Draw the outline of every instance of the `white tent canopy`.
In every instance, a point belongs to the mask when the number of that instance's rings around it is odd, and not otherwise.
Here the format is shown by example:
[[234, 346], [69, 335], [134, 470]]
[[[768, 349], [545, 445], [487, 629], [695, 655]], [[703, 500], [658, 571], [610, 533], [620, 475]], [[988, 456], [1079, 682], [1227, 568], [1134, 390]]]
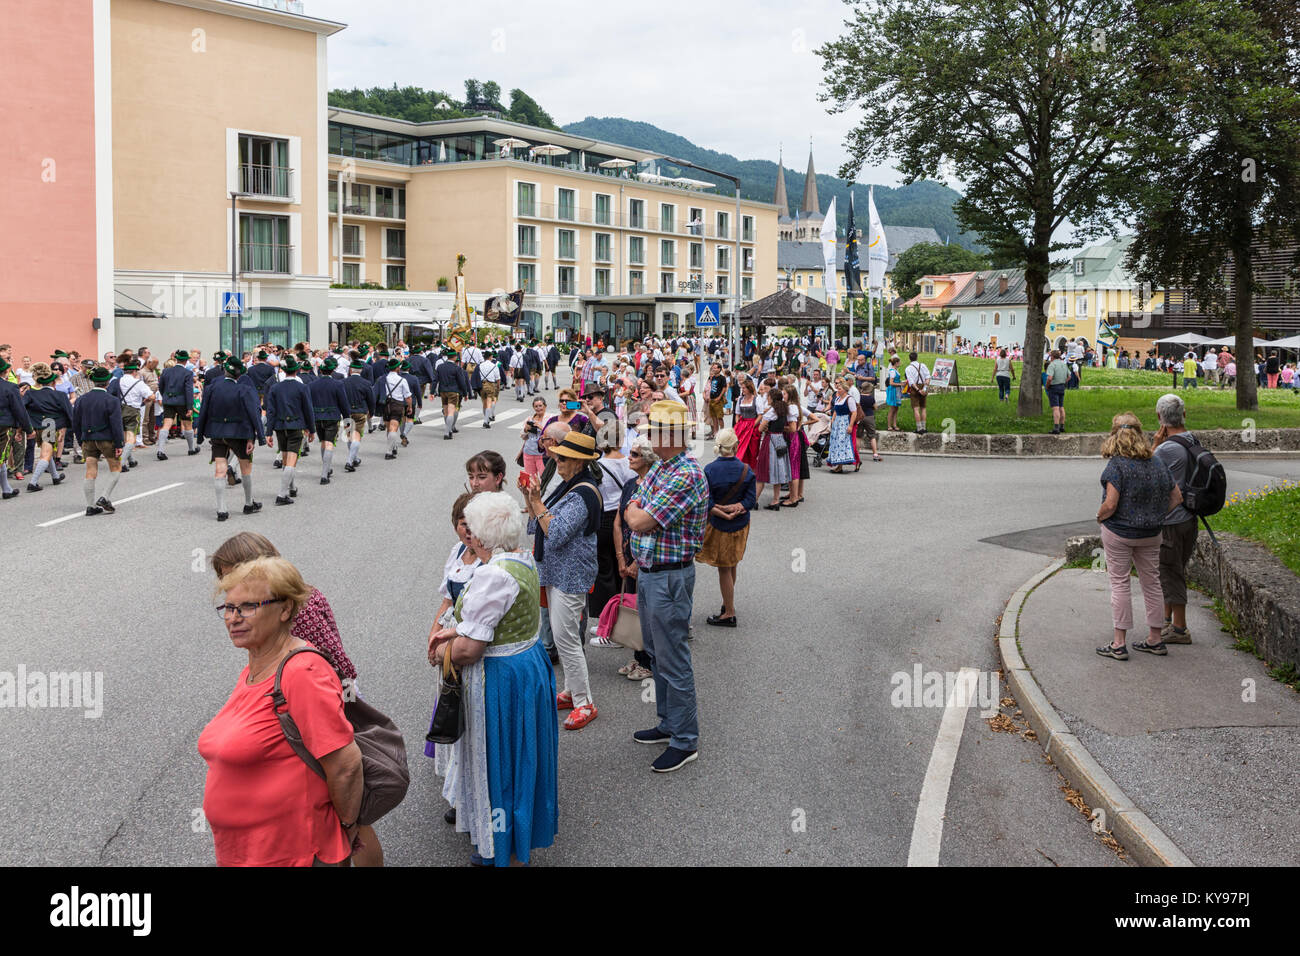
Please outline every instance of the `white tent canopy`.
[[[1226, 336], [1222, 338], [1213, 340], [1207, 343], [1219, 346], [1236, 346], [1236, 337], [1235, 336]], [[1253, 338], [1252, 343], [1254, 347], [1260, 347], [1277, 344], [1266, 340], [1257, 338]]]
[[1207, 344], [1216, 344], [1215, 341], [1206, 336], [1191, 332], [1187, 332], [1180, 335], [1154, 340], [1158, 344], [1204, 345]]
[[412, 323], [426, 321], [430, 318], [427, 311], [406, 306], [396, 306], [367, 309], [364, 316], [370, 321], [384, 323]]
[[365, 320], [367, 317], [365, 313], [354, 309], [343, 307], [334, 307], [329, 309], [328, 315], [329, 320], [333, 322], [359, 322]]
[[1300, 335], [1289, 337], [1272, 341], [1268, 345], [1275, 348], [1282, 348], [1296, 350], [1300, 349]]

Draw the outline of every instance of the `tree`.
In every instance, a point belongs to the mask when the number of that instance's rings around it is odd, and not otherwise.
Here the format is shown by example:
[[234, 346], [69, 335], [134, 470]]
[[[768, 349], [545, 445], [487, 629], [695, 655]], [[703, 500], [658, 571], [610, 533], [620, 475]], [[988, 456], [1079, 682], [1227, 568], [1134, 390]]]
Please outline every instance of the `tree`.
[[493, 81], [487, 81], [482, 84], [481, 89], [482, 97], [484, 101], [495, 106], [500, 106], [499, 99], [501, 91], [500, 85]]
[[921, 276], [976, 271], [991, 268], [988, 257], [959, 246], [927, 242], [921, 242], [911, 246], [899, 255], [891, 275], [891, 281], [896, 293], [906, 299], [914, 298], [920, 291], [919, 280]]
[[[1130, 201], [1138, 229], [1128, 259], [1140, 278], [1159, 288], [1180, 288], [1192, 291], [1198, 311], [1219, 313], [1236, 333], [1236, 357], [1243, 365], [1254, 355], [1252, 301], [1263, 289], [1255, 277], [1252, 249], [1295, 243], [1297, 252], [1291, 268], [1300, 265], [1300, 91], [1297, 86], [1300, 14], [1293, 0], [1216, 0], [1206, 12], [1190, 0], [1139, 0], [1156, 27], [1142, 52], [1138, 74], [1147, 94], [1135, 126], [1135, 153], [1149, 158]], [[1244, 411], [1258, 408], [1255, 376], [1243, 370], [1236, 379], [1236, 407]]]
[[505, 117], [513, 121], [543, 128], [555, 130], [559, 129], [550, 115], [545, 111], [529, 96], [520, 89], [512, 89], [511, 94], [511, 103]]
[[470, 105], [478, 101], [482, 98], [480, 82], [474, 79], [465, 79], [464, 84], [466, 99], [466, 106]]
[[967, 0], [960, 5], [938, 0], [859, 0], [842, 36], [818, 49], [825, 71], [823, 101], [832, 103], [831, 113], [861, 110], [861, 120], [849, 137], [850, 158], [839, 175], [851, 180], [864, 164], [892, 154], [907, 182], [940, 177], [941, 166], [967, 185], [965, 195], [953, 206], [963, 225], [977, 233], [995, 256], [1024, 263], [1028, 301], [1025, 359], [1017, 412], [1022, 417], [1041, 414], [1040, 370], [1044, 346], [1050, 253], [1067, 245], [1052, 238], [1064, 222], [1074, 224], [1079, 240], [1103, 234], [1113, 227], [1110, 198], [1122, 191], [1121, 182], [1140, 173], [1127, 167], [1115, 149], [1136, 106], [1125, 65], [1139, 26], [1124, 7], [1128, 0]]
[[379, 323], [367, 322], [359, 322], [348, 325], [347, 339], [370, 343], [372, 347], [387, 341], [383, 327]]

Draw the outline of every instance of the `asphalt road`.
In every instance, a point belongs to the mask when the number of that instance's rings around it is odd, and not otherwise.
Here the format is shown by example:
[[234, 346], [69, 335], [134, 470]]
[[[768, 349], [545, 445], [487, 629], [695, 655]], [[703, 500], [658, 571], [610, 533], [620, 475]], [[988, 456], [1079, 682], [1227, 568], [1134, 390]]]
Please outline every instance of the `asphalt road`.
[[[698, 568], [693, 649], [701, 723], [701, 759], [670, 776], [649, 772], [650, 754], [629, 735], [654, 723], [654, 704], [615, 670], [629, 658], [617, 648], [588, 650], [598, 719], [580, 732], [560, 732], [560, 835], [534, 864], [907, 864], [923, 790], [929, 821], [943, 824], [938, 862], [944, 865], [1119, 865], [1058, 790], [1061, 782], [1035, 742], [992, 731], [975, 706], [952, 720], [946, 735], [956, 750], [945, 798], [928, 778], [945, 708], [895, 706], [892, 674], [996, 670], [995, 622], [1010, 594], [1049, 559], [1013, 545], [1017, 533], [1089, 519], [1098, 498], [1099, 461], [947, 460], [890, 456], [844, 477], [815, 470], [800, 508], [756, 512], [738, 591], [740, 628], [716, 631], [703, 621], [721, 602], [713, 569]], [[81, 512], [80, 468], [63, 487], [0, 504], [5, 543], [0, 586], [10, 599], [0, 627], [0, 670], [103, 672], [102, 717], [64, 709], [0, 709], [0, 864], [211, 864], [212, 844], [199, 816], [206, 769], [195, 748], [199, 732], [226, 699], [244, 662], [214, 614], [207, 555], [229, 535], [246, 527], [263, 532], [329, 597], [364, 696], [392, 716], [406, 734], [413, 777], [408, 799], [378, 827], [390, 865], [461, 865], [468, 843], [444, 825], [440, 781], [421, 752], [433, 691], [424, 649], [443, 564], [452, 542], [449, 506], [464, 484], [464, 459], [491, 447], [512, 459], [519, 446], [518, 414], [486, 431], [468, 412], [454, 441], [442, 441], [440, 427], [420, 427], [396, 461], [385, 462], [377, 435], [366, 440], [361, 471], [317, 485], [318, 456], [302, 467], [296, 506], [273, 507], [278, 475], [261, 449], [255, 474], [263, 513], [244, 518], [235, 488], [230, 522], [216, 523], [207, 454], [155, 462], [150, 448], [119, 486], [117, 515], [47, 523]], [[1300, 461], [1232, 462], [1232, 488], [1258, 486], [1263, 476], [1300, 478]], [[507, 414], [521, 408], [510, 395], [501, 405]], [[134, 502], [122, 499], [176, 484]]]

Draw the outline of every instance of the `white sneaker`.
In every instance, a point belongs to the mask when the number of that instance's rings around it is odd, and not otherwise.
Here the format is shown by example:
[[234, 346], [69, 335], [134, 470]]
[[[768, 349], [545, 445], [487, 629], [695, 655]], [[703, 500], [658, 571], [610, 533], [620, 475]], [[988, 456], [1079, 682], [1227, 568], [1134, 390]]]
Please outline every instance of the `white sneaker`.
[[621, 646], [614, 642], [608, 638], [600, 636], [594, 636], [588, 642], [591, 646], [600, 647], [616, 647]]

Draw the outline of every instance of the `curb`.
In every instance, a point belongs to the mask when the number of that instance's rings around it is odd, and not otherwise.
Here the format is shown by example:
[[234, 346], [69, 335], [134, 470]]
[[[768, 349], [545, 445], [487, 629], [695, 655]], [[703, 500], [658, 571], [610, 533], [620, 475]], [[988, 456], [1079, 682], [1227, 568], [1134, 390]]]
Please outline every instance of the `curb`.
[[1004, 609], [997, 641], [1007, 683], [1044, 750], [1068, 782], [1082, 793], [1089, 806], [1102, 809], [1114, 837], [1140, 866], [1191, 867], [1195, 865], [1173, 842], [1124, 792], [1069, 729], [1038, 685], [1020, 652], [1018, 644], [1018, 621], [1021, 610], [1030, 593], [1039, 585], [1062, 568], [1066, 559], [1058, 559], [1023, 585], [1014, 593]]

